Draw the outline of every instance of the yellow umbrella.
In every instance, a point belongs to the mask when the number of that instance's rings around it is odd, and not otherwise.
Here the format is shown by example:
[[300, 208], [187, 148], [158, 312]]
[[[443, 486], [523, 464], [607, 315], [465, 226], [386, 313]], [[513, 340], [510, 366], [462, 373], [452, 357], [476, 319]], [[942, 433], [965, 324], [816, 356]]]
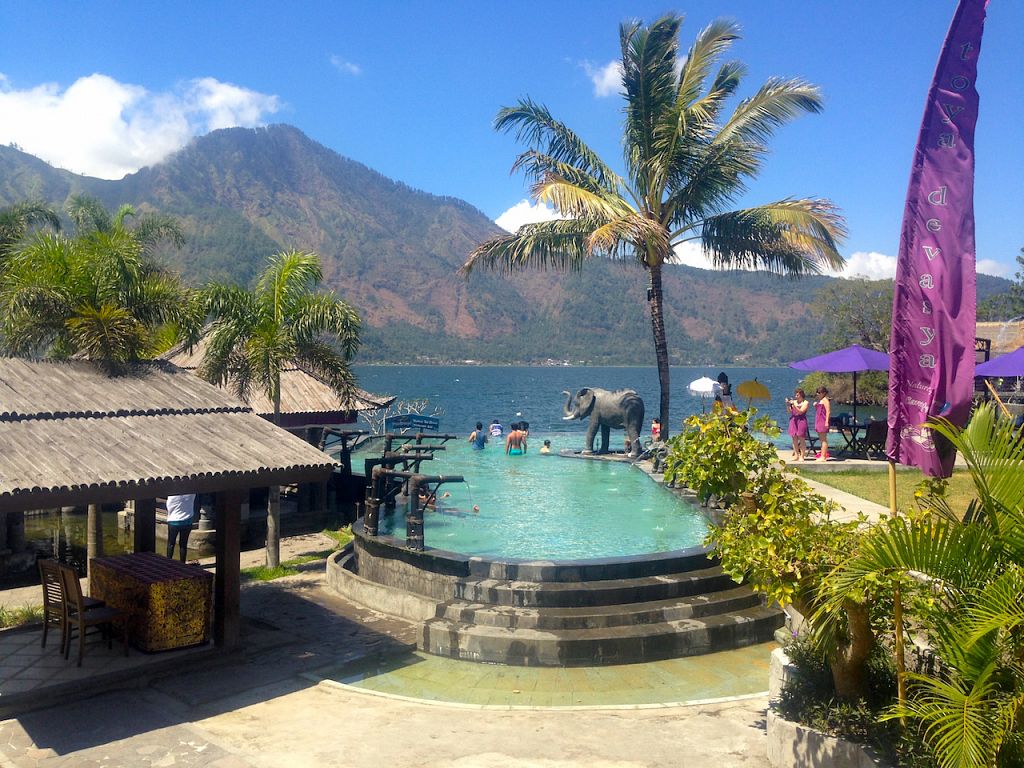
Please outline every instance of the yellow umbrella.
[[753, 401], [768, 401], [772, 398], [767, 387], [756, 379], [741, 382], [737, 385], [736, 390], [737, 395], [747, 399], [749, 408]]

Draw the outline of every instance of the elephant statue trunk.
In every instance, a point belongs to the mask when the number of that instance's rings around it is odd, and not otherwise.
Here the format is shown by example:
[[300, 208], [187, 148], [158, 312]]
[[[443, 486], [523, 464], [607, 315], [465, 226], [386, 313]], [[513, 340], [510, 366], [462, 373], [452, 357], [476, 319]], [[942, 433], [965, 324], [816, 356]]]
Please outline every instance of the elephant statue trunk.
[[574, 411], [574, 396], [568, 391], [563, 391], [562, 394], [566, 396], [566, 401], [563, 410], [563, 420], [569, 421], [579, 418]]

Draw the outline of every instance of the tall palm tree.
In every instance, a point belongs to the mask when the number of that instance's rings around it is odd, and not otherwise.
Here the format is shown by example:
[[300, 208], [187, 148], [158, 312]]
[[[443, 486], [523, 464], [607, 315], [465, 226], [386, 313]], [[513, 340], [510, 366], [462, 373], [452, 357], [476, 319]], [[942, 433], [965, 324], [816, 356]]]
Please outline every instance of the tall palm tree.
[[635, 261], [650, 275], [648, 297], [660, 385], [660, 416], [664, 438], [669, 427], [669, 360], [663, 303], [663, 266], [671, 262], [675, 246], [695, 240], [718, 267], [757, 268], [785, 274], [815, 273], [844, 264], [836, 246], [845, 234], [843, 220], [833, 205], [824, 199], [785, 199], [752, 208], [728, 209], [760, 169], [773, 130], [804, 112], [819, 112], [822, 102], [817, 88], [799, 80], [769, 79], [754, 95], [740, 102], [726, 119], [723, 113], [746, 71], [741, 62], [727, 61], [713, 69], [739, 35], [736, 24], [719, 19], [700, 32], [684, 59], [680, 60], [679, 35], [682, 17], [668, 14], [646, 27], [634, 21], [620, 26], [622, 79], [625, 92], [623, 141], [626, 178], [621, 177], [564, 124], [554, 119], [545, 107], [527, 98], [498, 112], [495, 129], [512, 132], [529, 147], [513, 165], [532, 180], [532, 196], [537, 202], [552, 206], [562, 219], [523, 226], [514, 234], [496, 236], [475, 248], [462, 268], [466, 274], [478, 266], [512, 271], [524, 268], [578, 269], [593, 255]]
[[[247, 399], [254, 385], [274, 402], [273, 422], [280, 423], [281, 371], [298, 364], [324, 381], [341, 396], [349, 396], [356, 385], [348, 364], [358, 348], [360, 321], [355, 309], [333, 295], [316, 291], [323, 277], [318, 255], [293, 250], [274, 255], [252, 291], [235, 286], [213, 285], [204, 290], [206, 306], [213, 319], [205, 356], [198, 373], [207, 380], [218, 385], [231, 385], [242, 399]], [[267, 566], [276, 568], [280, 563], [279, 488], [272, 488], [268, 507]]]
[[60, 231], [60, 221], [55, 211], [45, 203], [39, 200], [30, 200], [0, 208], [0, 258], [9, 253], [29, 232], [33, 226], [47, 226], [56, 231]]

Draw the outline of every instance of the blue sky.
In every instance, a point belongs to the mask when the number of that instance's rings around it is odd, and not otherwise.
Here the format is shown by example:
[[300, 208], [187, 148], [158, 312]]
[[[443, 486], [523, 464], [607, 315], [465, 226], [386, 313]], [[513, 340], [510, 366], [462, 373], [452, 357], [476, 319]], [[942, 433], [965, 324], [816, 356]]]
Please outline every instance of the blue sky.
[[[522, 177], [508, 175], [518, 145], [490, 127], [497, 109], [527, 95], [545, 104], [608, 159], [619, 159], [620, 102], [606, 68], [618, 55], [618, 23], [627, 18], [653, 19], [667, 10], [684, 13], [683, 46], [710, 20], [724, 15], [740, 22], [744, 36], [732, 53], [750, 67], [743, 96], [770, 76], [802, 77], [822, 87], [826, 103], [824, 114], [804, 117], [779, 131], [764, 171], [741, 203], [756, 203], [787, 196], [829, 196], [843, 209], [851, 232], [844, 249], [854, 273], [886, 275], [896, 251], [911, 156], [937, 54], [955, 7], [955, 0], [859, 0], [852, 2], [757, 0], [655, 4], [646, 2], [384, 3], [318, 2], [59, 3], [0, 0], [0, 144], [12, 143], [70, 170], [115, 178], [157, 160], [210, 128], [285, 122], [297, 126], [318, 142], [421, 190], [464, 198], [496, 220], [527, 197]], [[991, 0], [980, 62], [976, 192], [978, 259], [982, 271], [1012, 275], [1024, 236], [1024, 73], [1019, 44], [1024, 8], [1020, 0]]]

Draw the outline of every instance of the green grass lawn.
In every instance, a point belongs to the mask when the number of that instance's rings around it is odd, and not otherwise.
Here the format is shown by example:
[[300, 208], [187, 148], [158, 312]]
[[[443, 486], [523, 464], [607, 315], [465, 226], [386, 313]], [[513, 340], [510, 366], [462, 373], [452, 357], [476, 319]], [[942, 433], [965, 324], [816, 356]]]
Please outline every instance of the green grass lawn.
[[337, 530], [325, 529], [323, 533], [334, 540], [335, 544], [333, 548], [304, 555], [281, 562], [277, 568], [270, 568], [264, 565], [241, 569], [241, 576], [243, 580], [269, 581], [286, 576], [294, 575], [300, 572], [299, 566], [312, 562], [324, 560], [352, 540], [351, 527], [346, 527]]
[[[875, 470], [852, 470], [806, 473], [806, 477], [887, 507], [889, 506], [888, 472]], [[965, 510], [969, 502], [976, 497], [973, 483], [968, 472], [963, 469], [956, 469], [948, 482], [948, 496], [952, 509], [959, 512]], [[915, 502], [914, 493], [924, 476], [916, 471], [898, 471], [897, 476], [897, 503], [899, 509], [907, 509]]]

